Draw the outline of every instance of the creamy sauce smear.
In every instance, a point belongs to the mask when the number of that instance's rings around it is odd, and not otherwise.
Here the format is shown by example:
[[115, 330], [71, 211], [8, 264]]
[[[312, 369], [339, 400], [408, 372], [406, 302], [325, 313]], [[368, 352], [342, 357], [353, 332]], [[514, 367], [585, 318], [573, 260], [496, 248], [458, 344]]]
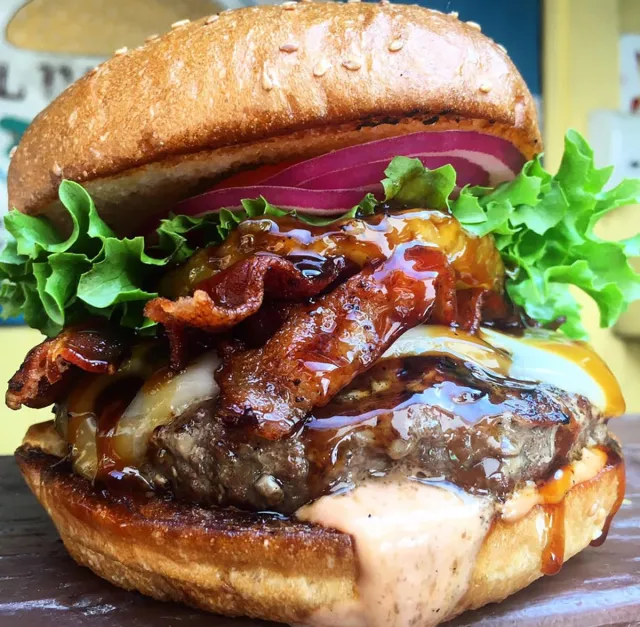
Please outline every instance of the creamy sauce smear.
[[441, 622], [453, 609], [466, 592], [471, 578], [477, 554], [488, 531], [493, 514], [493, 503], [488, 499], [470, 496], [456, 489], [425, 484], [401, 476], [369, 481], [345, 494], [325, 496], [296, 512], [298, 519], [323, 525], [351, 535], [354, 539], [360, 570], [358, 601], [320, 611], [307, 619], [305, 624], [314, 627], [427, 627]]

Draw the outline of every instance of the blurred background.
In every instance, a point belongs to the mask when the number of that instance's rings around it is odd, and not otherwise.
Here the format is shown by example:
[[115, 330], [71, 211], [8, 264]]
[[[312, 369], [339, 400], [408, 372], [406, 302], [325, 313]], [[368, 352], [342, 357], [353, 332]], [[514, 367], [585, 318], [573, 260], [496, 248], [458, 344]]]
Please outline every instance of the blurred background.
[[[585, 135], [594, 146], [601, 165], [616, 164], [618, 176], [640, 176], [640, 0], [420, 0], [419, 4], [443, 11], [458, 11], [461, 19], [481, 23], [484, 32], [506, 47], [537, 99], [545, 139], [546, 165], [554, 172], [561, 158], [564, 133], [571, 126]], [[103, 0], [0, 0], [0, 215], [7, 207], [5, 183], [10, 152], [33, 116], [70, 83], [122, 46], [135, 47], [150, 35], [167, 31], [172, 23], [186, 18], [194, 19], [230, 8], [255, 3], [248, 0]], [[613, 330], [599, 330], [596, 306], [585, 300], [585, 316], [592, 343], [622, 382], [630, 413], [640, 413], [640, 308], [632, 309]], [[15, 322], [0, 327], [0, 383], [4, 393], [4, 384], [15, 371], [29, 348], [39, 342], [39, 334]], [[29, 423], [48, 419], [48, 410], [12, 412], [0, 405], [0, 454], [9, 454], [18, 445]], [[640, 231], [640, 210], [629, 206], [602, 221], [601, 236], [616, 239]]]

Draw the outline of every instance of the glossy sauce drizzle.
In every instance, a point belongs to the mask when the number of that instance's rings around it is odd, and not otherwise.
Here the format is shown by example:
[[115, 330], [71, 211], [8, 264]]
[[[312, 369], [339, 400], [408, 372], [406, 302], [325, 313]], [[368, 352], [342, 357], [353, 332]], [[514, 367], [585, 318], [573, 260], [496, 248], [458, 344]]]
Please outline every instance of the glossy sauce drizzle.
[[132, 492], [150, 489], [148, 484], [133, 465], [119, 453], [113, 435], [123, 414], [140, 389], [154, 381], [154, 373], [167, 370], [158, 365], [162, 362], [161, 352], [153, 342], [143, 342], [135, 347], [131, 356], [114, 375], [84, 376], [69, 395], [65, 403], [57, 408], [57, 424], [59, 430], [72, 447], [72, 461], [76, 472], [113, 490]]
[[[311, 491], [315, 495], [325, 492], [315, 481], [326, 482], [329, 476], [344, 476], [344, 466], [349, 465], [361, 446], [386, 453], [386, 462], [379, 461], [371, 471], [383, 471], [396, 460], [414, 460], [419, 449], [416, 445], [419, 438], [430, 438], [433, 421], [439, 422], [438, 456], [445, 454], [452, 461], [447, 466], [454, 482], [463, 487], [483, 488], [502, 486], [504, 478], [501, 473], [501, 452], [491, 447], [487, 428], [472, 426], [490, 422], [491, 417], [510, 413], [529, 417], [531, 407], [541, 402], [537, 395], [545, 394], [537, 384], [514, 381], [480, 368], [473, 368], [457, 360], [440, 356], [389, 358], [378, 363], [339, 394], [325, 407], [315, 409], [301, 436], [313, 470]], [[552, 397], [544, 396], [548, 411], [543, 420], [551, 426], [566, 421], [566, 414]], [[438, 412], [420, 410], [424, 406], [438, 408]]]
[[396, 247], [410, 242], [431, 245], [444, 253], [455, 272], [460, 287], [481, 287], [494, 290], [502, 285], [504, 271], [501, 258], [490, 237], [477, 238], [466, 233], [457, 220], [441, 212], [418, 209], [413, 209], [393, 214], [378, 214], [361, 219], [349, 219], [326, 226], [307, 225], [292, 217], [264, 217], [245, 220], [229, 236], [222, 245], [200, 250], [185, 264], [166, 276], [160, 287], [160, 294], [172, 298], [188, 295], [200, 283], [237, 262], [259, 252], [266, 252], [293, 259], [298, 258], [304, 263], [313, 258], [342, 257], [359, 267], [380, 262], [390, 257]]
[[96, 400], [95, 409], [97, 417], [96, 446], [97, 460], [98, 464], [97, 469], [96, 481], [103, 484], [111, 490], [124, 491], [134, 491], [139, 488], [139, 483], [147, 484], [137, 470], [128, 465], [127, 461], [120, 456], [114, 444], [113, 434], [122, 415], [142, 386], [145, 381], [138, 376], [130, 376], [119, 380], [106, 387]]

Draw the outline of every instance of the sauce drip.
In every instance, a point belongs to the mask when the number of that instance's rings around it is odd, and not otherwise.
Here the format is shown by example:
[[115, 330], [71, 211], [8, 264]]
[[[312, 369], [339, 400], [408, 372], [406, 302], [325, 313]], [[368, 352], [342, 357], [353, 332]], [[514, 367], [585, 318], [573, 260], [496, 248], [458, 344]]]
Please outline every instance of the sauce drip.
[[615, 465], [617, 482], [617, 490], [616, 499], [611, 509], [606, 518], [600, 535], [591, 542], [591, 546], [598, 547], [604, 543], [608, 535], [613, 519], [619, 510], [624, 500], [626, 488], [626, 479], [624, 466], [618, 454], [609, 450], [608, 453], [610, 464]]
[[[545, 523], [540, 532], [543, 547], [541, 565], [541, 572], [546, 575], [554, 575], [561, 569], [564, 560], [565, 542], [565, 506], [567, 493], [579, 482], [594, 478], [580, 476], [584, 471], [577, 462], [556, 471], [553, 478], [537, 488], [544, 513]], [[585, 451], [584, 455], [606, 458], [606, 466], [615, 468], [617, 483], [617, 490], [616, 499], [604, 523], [601, 535], [591, 542], [591, 546], [600, 546], [605, 540], [612, 521], [623, 501], [625, 490], [625, 482], [624, 467], [617, 453], [609, 448], [598, 447], [592, 450]]]
[[59, 429], [72, 447], [72, 461], [76, 472], [111, 489], [130, 492], [149, 489], [148, 483], [143, 479], [138, 470], [122, 458], [114, 444], [113, 435], [123, 414], [143, 385], [153, 385], [154, 373], [167, 371], [165, 367], [159, 365], [165, 360], [158, 344], [153, 342], [142, 342], [135, 346], [129, 358], [114, 375], [85, 375], [72, 390], [65, 403], [57, 407]]
[[567, 494], [574, 484], [574, 473], [571, 466], [556, 470], [552, 479], [539, 487], [539, 492], [546, 522], [542, 531], [542, 545], [541, 572], [546, 575], [554, 575], [558, 573], [564, 564], [565, 540], [565, 500]]
[[545, 514], [545, 536], [543, 542], [543, 546], [541, 562], [541, 572], [545, 575], [556, 575], [561, 569], [564, 562], [565, 538], [565, 504], [564, 499], [557, 503], [548, 503], [543, 506]]

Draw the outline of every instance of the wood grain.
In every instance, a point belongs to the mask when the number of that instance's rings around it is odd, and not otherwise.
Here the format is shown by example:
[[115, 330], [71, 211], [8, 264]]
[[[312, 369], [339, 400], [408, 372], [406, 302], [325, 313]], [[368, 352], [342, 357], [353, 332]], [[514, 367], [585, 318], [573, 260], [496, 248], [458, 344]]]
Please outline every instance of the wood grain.
[[[0, 460], [0, 623], [3, 627], [63, 625], [71, 627], [99, 626], [110, 627], [145, 627], [154, 625], [200, 627], [270, 627], [267, 622], [223, 619], [178, 606], [156, 602], [111, 586], [83, 568], [78, 567], [67, 555], [52, 525], [24, 484], [12, 458], [3, 456]], [[541, 626], [552, 625], [591, 627], [638, 625], [640, 618], [640, 421], [629, 417], [615, 421], [613, 426], [625, 443], [628, 481], [627, 499], [614, 523], [608, 540], [600, 549], [590, 548], [567, 564], [558, 576], [541, 580], [501, 604], [465, 615], [450, 625], [454, 627], [505, 627], [509, 625]]]

